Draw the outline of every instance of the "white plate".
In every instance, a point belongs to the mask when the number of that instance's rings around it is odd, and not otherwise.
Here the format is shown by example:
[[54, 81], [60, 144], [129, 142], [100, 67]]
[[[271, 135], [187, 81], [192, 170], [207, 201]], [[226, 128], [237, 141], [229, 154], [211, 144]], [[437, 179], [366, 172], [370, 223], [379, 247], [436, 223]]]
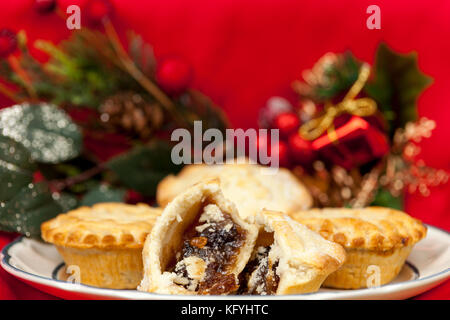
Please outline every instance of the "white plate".
[[450, 233], [428, 225], [428, 236], [417, 244], [408, 258], [407, 262], [397, 278], [389, 284], [375, 288], [355, 290], [343, 290], [321, 289], [315, 293], [298, 295], [270, 296], [188, 296], [163, 295], [127, 290], [103, 289], [81, 284], [75, 284], [60, 280], [64, 275], [63, 261], [54, 246], [26, 238], [20, 238], [5, 247], [2, 252], [1, 266], [9, 273], [23, 281], [43, 291], [62, 298], [71, 299], [203, 299], [254, 299], [258, 300], [265, 299], [405, 299], [422, 293], [436, 286], [450, 277]]

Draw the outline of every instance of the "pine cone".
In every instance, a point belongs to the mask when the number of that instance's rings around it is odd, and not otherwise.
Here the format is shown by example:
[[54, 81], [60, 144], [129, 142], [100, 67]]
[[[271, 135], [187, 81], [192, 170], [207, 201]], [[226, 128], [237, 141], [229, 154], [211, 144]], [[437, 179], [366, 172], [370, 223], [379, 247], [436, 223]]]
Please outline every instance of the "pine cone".
[[140, 94], [132, 91], [120, 92], [106, 99], [100, 106], [101, 120], [106, 127], [111, 130], [122, 132], [130, 136], [137, 137], [145, 140], [150, 138], [154, 131], [160, 128], [163, 122], [163, 113], [159, 104], [152, 100], [149, 96]]

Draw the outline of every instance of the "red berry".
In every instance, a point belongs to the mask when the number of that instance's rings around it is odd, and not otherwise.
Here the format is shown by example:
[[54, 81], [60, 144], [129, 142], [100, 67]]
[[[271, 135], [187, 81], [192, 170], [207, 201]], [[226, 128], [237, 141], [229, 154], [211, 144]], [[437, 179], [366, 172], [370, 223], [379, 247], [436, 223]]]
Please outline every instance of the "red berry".
[[271, 150], [270, 154], [271, 158], [278, 156], [278, 160], [279, 166], [284, 167], [286, 167], [290, 165], [290, 154], [288, 145], [284, 142], [282, 141], [277, 142], [279, 143], [275, 143], [271, 146]]
[[188, 63], [183, 60], [179, 58], [168, 58], [163, 60], [158, 68], [156, 76], [158, 84], [167, 92], [173, 94], [177, 94], [187, 90], [190, 85], [192, 81], [193, 76], [193, 72], [191, 67]]
[[290, 152], [295, 162], [304, 165], [309, 164], [315, 160], [316, 154], [312, 147], [311, 142], [302, 138], [297, 132], [289, 137], [288, 143]]
[[17, 41], [16, 34], [12, 31], [9, 29], [4, 28], [0, 30], [0, 58], [5, 58], [15, 51], [17, 47]]
[[83, 11], [88, 21], [92, 24], [100, 24], [106, 18], [111, 15], [113, 8], [111, 2], [108, 0], [89, 0], [85, 5]]
[[286, 112], [278, 115], [274, 120], [273, 127], [279, 129], [280, 135], [283, 138], [288, 138], [291, 134], [297, 130], [300, 124], [300, 121], [296, 113], [290, 112]]
[[52, 12], [56, 7], [56, 0], [34, 0], [34, 8], [38, 13], [42, 14], [46, 14]]
[[144, 198], [140, 193], [133, 190], [127, 190], [125, 197], [125, 199], [126, 203], [135, 204], [142, 202], [144, 202], [145, 199]]

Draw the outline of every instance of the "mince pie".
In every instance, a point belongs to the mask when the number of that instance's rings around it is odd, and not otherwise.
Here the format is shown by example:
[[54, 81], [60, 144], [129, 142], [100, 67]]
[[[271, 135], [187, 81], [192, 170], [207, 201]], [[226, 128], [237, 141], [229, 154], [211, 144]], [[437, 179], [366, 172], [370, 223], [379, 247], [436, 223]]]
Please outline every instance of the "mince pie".
[[263, 211], [255, 216], [252, 220], [259, 226], [259, 234], [250, 260], [246, 267], [241, 275], [241, 286], [239, 290], [239, 294], [267, 295], [299, 294], [317, 291], [327, 276], [339, 268], [344, 262], [346, 256], [345, 251], [340, 245], [324, 239], [318, 234], [281, 213], [269, 211]]
[[257, 228], [241, 219], [234, 204], [224, 198], [219, 188], [218, 180], [194, 185], [167, 205], [146, 241], [143, 252], [144, 266], [144, 277], [138, 290], [152, 292], [168, 294], [217, 295], [233, 294], [238, 290], [239, 282], [238, 276], [244, 268], [251, 255], [257, 235]]
[[379, 267], [379, 281], [375, 282], [381, 285], [388, 283], [397, 276], [414, 245], [426, 236], [426, 227], [419, 221], [400, 211], [381, 207], [369, 207], [362, 209], [332, 208], [307, 210], [291, 214], [292, 218], [319, 233], [325, 238], [340, 244], [346, 249], [347, 259], [344, 265], [325, 280], [324, 286], [345, 289], [355, 289], [370, 286], [367, 282], [372, 273], [371, 266]]
[[244, 218], [255, 214], [263, 209], [269, 209], [289, 213], [294, 211], [307, 209], [311, 207], [312, 203], [312, 198], [304, 185], [287, 169], [280, 168], [275, 172], [271, 168], [254, 164], [250, 164], [247, 160], [243, 160], [248, 162], [239, 164], [230, 164], [216, 165], [196, 164], [186, 166], [177, 176], [169, 175], [160, 182], [157, 189], [157, 202], [161, 207], [165, 207], [176, 196], [181, 193], [194, 184], [203, 181], [207, 181], [215, 178], [219, 178], [221, 188], [225, 197], [234, 203], [237, 207], [240, 215]]
[[75, 265], [80, 268], [81, 283], [104, 288], [127, 289], [135, 289], [142, 278], [142, 246], [157, 217], [161, 214], [162, 210], [150, 207], [144, 204], [132, 205], [117, 203], [101, 203], [90, 207], [81, 207], [65, 214], [61, 214], [41, 225], [42, 237], [46, 241], [54, 244], [65, 261], [66, 266]]

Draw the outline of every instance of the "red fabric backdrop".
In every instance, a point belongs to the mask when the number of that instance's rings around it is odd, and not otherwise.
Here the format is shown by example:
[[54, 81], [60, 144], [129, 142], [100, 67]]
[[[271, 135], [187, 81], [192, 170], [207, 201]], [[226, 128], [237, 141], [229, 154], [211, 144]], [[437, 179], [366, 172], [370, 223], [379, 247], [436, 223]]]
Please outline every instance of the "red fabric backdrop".
[[[116, 0], [114, 22], [119, 30], [133, 29], [153, 45], [157, 58], [172, 54], [178, 54], [191, 62], [195, 70], [194, 86], [213, 98], [215, 102], [224, 108], [235, 127], [255, 127], [258, 110], [270, 96], [279, 95], [294, 99], [290, 84], [301, 76], [301, 71], [312, 66], [317, 59], [328, 51], [341, 52], [350, 48], [358, 58], [371, 62], [378, 42], [383, 41], [399, 52], [417, 51], [419, 55], [419, 65], [424, 72], [434, 78], [434, 82], [419, 99], [418, 108], [419, 114], [435, 120], [437, 125], [432, 137], [421, 144], [423, 160], [429, 165], [450, 171], [450, 149], [447, 142], [450, 137], [450, 96], [447, 91], [450, 86], [450, 41], [450, 2], [445, 0], [425, 1], [398, 0], [390, 1], [343, 0], [339, 1], [325, 0], [241, 0], [237, 1], [223, 0], [163, 0], [146, 1], [130, 0]], [[54, 15], [42, 17], [32, 10], [32, 0], [2, 1], [0, 5], [0, 28], [7, 27], [15, 30], [26, 29], [31, 44], [37, 37], [58, 41], [69, 35], [64, 21]], [[432, 195], [425, 198], [415, 194], [406, 196], [406, 212], [431, 224], [450, 231], [450, 184], [432, 189]], [[46, 297], [8, 277], [0, 270], [0, 298], [42, 298]], [[381, 9], [381, 30], [367, 30], [366, 25], [366, 7], [376, 3]], [[420, 297], [427, 298], [450, 298], [450, 284], [446, 284]], [[83, 4], [83, 0], [59, 0], [63, 9], [70, 4]], [[0, 106], [7, 106], [10, 102], [0, 97]], [[7, 235], [0, 233], [0, 240], [4, 243], [8, 241]]]

